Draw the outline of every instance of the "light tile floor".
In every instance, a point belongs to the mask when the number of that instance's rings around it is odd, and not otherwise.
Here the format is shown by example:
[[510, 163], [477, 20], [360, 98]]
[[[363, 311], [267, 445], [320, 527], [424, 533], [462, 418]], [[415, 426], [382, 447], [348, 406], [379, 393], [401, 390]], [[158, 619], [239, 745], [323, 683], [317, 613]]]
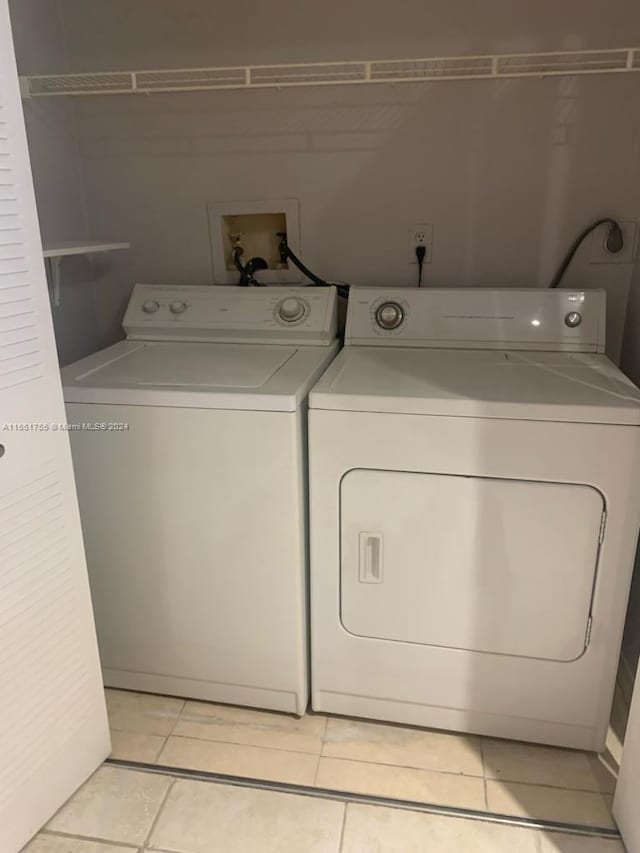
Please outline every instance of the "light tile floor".
[[592, 826], [614, 827], [610, 811], [620, 746], [612, 731], [608, 751], [604, 756], [570, 750], [312, 714], [300, 719], [280, 714], [115, 690], [106, 690], [114, 758], [359, 793]]
[[22, 853], [131, 853], [135, 851], [179, 853], [625, 853], [621, 842], [539, 831], [383, 807], [342, 803], [334, 800], [175, 778], [104, 765], [60, 811]]

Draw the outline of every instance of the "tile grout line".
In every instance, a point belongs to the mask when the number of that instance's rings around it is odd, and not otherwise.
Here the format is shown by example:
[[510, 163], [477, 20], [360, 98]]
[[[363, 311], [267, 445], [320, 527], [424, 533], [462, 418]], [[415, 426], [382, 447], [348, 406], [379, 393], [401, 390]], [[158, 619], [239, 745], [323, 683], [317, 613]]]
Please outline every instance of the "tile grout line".
[[164, 736], [163, 741], [154, 759], [154, 763], [158, 762], [162, 753], [166, 746], [170, 737], [172, 736], [177, 726], [181, 716], [187, 703], [187, 699], [184, 699], [176, 715], [173, 725], [167, 735]]
[[139, 844], [125, 841], [109, 839], [99, 836], [82, 835], [43, 828], [38, 832], [36, 837], [43, 835], [47, 835], [64, 839], [75, 839], [99, 844], [109, 846], [120, 846], [135, 851], [139, 850]]
[[[497, 783], [504, 785], [524, 785], [535, 788], [576, 793], [598, 795], [605, 798], [612, 796], [611, 792], [593, 788], [583, 788], [539, 782], [534, 782], [517, 779], [487, 777], [483, 752], [481, 744], [483, 771], [481, 775], [452, 770], [446, 770], [370, 760], [325, 754], [323, 741], [319, 753], [262, 745], [223, 740], [216, 740], [169, 734], [165, 736], [152, 735], [164, 739], [152, 763], [157, 765], [170, 737], [205, 744], [218, 744], [253, 749], [262, 749], [285, 753], [292, 756], [312, 756], [318, 759], [313, 785], [316, 785], [320, 759], [325, 758], [357, 764], [365, 764], [392, 769], [407, 770], [431, 774], [470, 779], [483, 779], [485, 794], [485, 803], [488, 809], [488, 782]], [[121, 729], [113, 729], [116, 731], [132, 735], [145, 734]], [[120, 760], [138, 762], [132, 758], [124, 758]], [[199, 770], [199, 768], [186, 768], [185, 769]]]
[[[320, 752], [264, 745], [260, 745], [253, 743], [242, 743], [234, 741], [213, 739], [197, 738], [185, 735], [170, 735], [171, 737], [182, 740], [187, 740], [203, 744], [223, 744], [229, 746], [245, 747], [252, 749], [263, 749], [278, 752], [285, 752], [291, 755], [304, 755], [342, 761], [348, 761], [360, 764], [369, 764], [396, 769], [403, 769], [436, 774], [474, 779], [483, 779], [482, 773], [470, 773], [454, 770], [441, 770], [433, 768], [377, 761], [370, 759], [357, 759], [346, 756], [328, 755], [322, 751], [322, 746]], [[583, 790], [588, 791], [588, 789], [570, 789], [574, 790]]]
[[514, 779], [484, 777], [482, 774], [473, 774], [451, 770], [440, 770], [431, 768], [419, 767], [412, 765], [393, 764], [377, 761], [322, 754], [320, 757], [338, 761], [346, 761], [358, 764], [364, 764], [395, 769], [414, 771], [467, 779], [484, 779], [488, 782], [512, 785], [524, 785], [530, 787], [575, 793], [598, 795], [604, 797], [611, 797], [612, 793], [590, 788], [577, 788], [538, 782], [531, 782]]
[[315, 756], [320, 753], [314, 751], [294, 749], [285, 747], [268, 746], [263, 744], [245, 743], [235, 741], [206, 738], [196, 738], [189, 735], [172, 734], [167, 736], [167, 738], [172, 737], [177, 739], [194, 741], [200, 743], [215, 743], [233, 746], [247, 747], [255, 749], [263, 749], [299, 755], [311, 755]]
[[155, 758], [153, 763], [157, 763], [156, 764], [160, 762], [160, 758], [164, 751], [166, 746], [167, 746], [169, 738], [168, 734], [164, 739], [159, 751], [156, 757]]
[[[412, 770], [422, 772], [469, 778], [483, 778], [485, 804], [488, 809], [488, 789], [483, 737], [478, 738], [480, 748], [482, 769], [481, 776], [453, 770], [446, 770], [353, 758], [342, 756], [328, 756], [325, 752], [327, 730], [330, 720], [329, 715], [324, 715], [324, 725], [319, 753], [274, 746], [269, 746], [246, 743], [237, 743], [233, 741], [190, 737], [173, 734], [183, 715], [187, 702], [185, 698], [177, 713], [172, 727], [167, 735], [155, 735], [164, 738], [153, 763], [160, 763], [160, 758], [170, 738], [174, 737], [204, 743], [214, 743], [258, 749], [268, 749], [295, 755], [313, 755], [318, 757], [313, 785], [317, 782], [320, 761], [322, 757], [332, 758], [339, 761], [349, 761], [362, 764], [371, 764], [382, 767]], [[515, 779], [491, 779], [490, 781], [506, 784], [529, 785], [540, 788], [600, 795], [606, 797], [611, 793], [603, 791], [599, 785], [596, 789], [532, 782]], [[144, 734], [115, 728], [114, 731], [122, 731], [128, 734]]]
[[[138, 853], [148, 853], [149, 850], [152, 850], [152, 853], [177, 853], [177, 850], [170, 850], [169, 848], [165, 848], [160, 846], [155, 846], [152, 848], [140, 848]], [[538, 851], [534, 851], [534, 853], [538, 853]], [[181, 852], [184, 853], [184, 851]]]
[[[126, 735], [134, 737], [148, 737], [159, 738], [161, 742], [151, 763], [157, 763], [166, 743], [168, 736], [164, 735], [151, 734], [144, 732], [133, 731], [125, 729], [115, 728], [109, 725], [109, 730], [113, 748], [113, 734], [117, 734]], [[110, 758], [114, 758], [113, 749], [109, 756]], [[126, 757], [121, 760], [136, 760], [131, 758]]]
[[313, 781], [313, 787], [317, 786], [319, 772], [321, 760], [323, 756], [329, 720], [329, 718], [326, 714], [324, 717], [324, 724], [320, 738], [320, 746]]
[[479, 742], [479, 746], [482, 774], [483, 778], [486, 778], [486, 764], [484, 752], [484, 747], [482, 738], [480, 738], [478, 742]]
[[[345, 756], [329, 755], [324, 753], [324, 741], [320, 753], [247, 743], [239, 743], [234, 741], [197, 738], [187, 736], [170, 734], [166, 735], [157, 755], [152, 763], [159, 763], [159, 759], [170, 737], [181, 740], [186, 740], [203, 744], [218, 744], [235, 747], [254, 749], [261, 749], [284, 753], [293, 756], [312, 756], [319, 759], [326, 758], [333, 760], [370, 765], [392, 769], [406, 770], [452, 777], [483, 780], [486, 792], [488, 782], [498, 783], [508, 785], [523, 785], [551, 790], [597, 795], [605, 797], [610, 797], [612, 793], [592, 788], [580, 788], [546, 783], [525, 781], [517, 779], [486, 777], [483, 758], [483, 774], [475, 774], [452, 770], [446, 770], [370, 760], [353, 758]], [[137, 732], [128, 732], [124, 730], [114, 730], [124, 732], [128, 734], [142, 734]], [[318, 760], [316, 775], [320, 765]], [[153, 735], [157, 737], [164, 737], [160, 735]], [[127, 760], [136, 761], [133, 759], [122, 759]]]
[[321, 752], [317, 757], [317, 761], [314, 775], [312, 784], [314, 788], [315, 787], [317, 786], [318, 774], [319, 776], [320, 763], [322, 756]]
[[165, 737], [161, 747], [159, 751], [154, 760], [154, 763], [158, 761], [164, 749], [167, 744], [169, 739], [173, 734], [177, 726], [181, 716], [187, 703], [187, 699], [184, 699], [176, 715], [173, 725]]
[[157, 763], [167, 743], [168, 739], [169, 736], [165, 736], [162, 740], [162, 742], [154, 758], [152, 763]]
[[176, 715], [175, 721], [173, 726], [167, 736], [168, 738], [172, 735], [176, 728], [185, 709], [187, 703], [187, 699], [184, 699], [181, 706]]
[[164, 751], [165, 746], [169, 743], [169, 739], [175, 731], [183, 711], [187, 702], [186, 698], [183, 702], [169, 731], [165, 736], [157, 755], [153, 760], [154, 764], [156, 764], [160, 761], [160, 757]]
[[484, 747], [482, 738], [480, 738], [479, 743], [481, 763], [483, 780], [483, 787], [485, 807], [489, 812], [488, 794], [486, 772], [486, 764], [485, 760]]
[[[587, 794], [604, 798], [613, 798], [613, 792], [604, 792], [600, 790], [584, 788], [576, 788], [544, 783], [522, 781], [514, 779], [498, 778], [488, 778], [484, 779], [486, 783], [499, 784], [504, 786], [515, 785], [523, 786], [551, 791], [560, 791], [575, 794]], [[471, 777], [475, 779], [480, 777]]]
[[[169, 848], [157, 847], [152, 847], [152, 853], [176, 853], [176, 851], [167, 849]], [[148, 853], [149, 848], [140, 848], [138, 853]], [[538, 851], [534, 851], [534, 853], [538, 853]]]
[[337, 849], [337, 853], [342, 853], [344, 846], [345, 833], [347, 816], [347, 811], [349, 807], [350, 803], [344, 803], [343, 815], [342, 822], [341, 830], [338, 847]]
[[157, 812], [151, 823], [150, 827], [143, 842], [140, 846], [140, 850], [147, 850], [148, 846], [151, 842], [151, 838], [166, 804], [168, 798], [178, 779], [174, 777], [169, 777], [170, 782], [160, 804]]
[[174, 779], [185, 779], [229, 786], [299, 795], [315, 798], [335, 800], [346, 803], [381, 806], [404, 810], [454, 817], [459, 817], [486, 822], [512, 825], [524, 828], [606, 838], [620, 839], [617, 828], [514, 815], [465, 807], [408, 800], [373, 794], [367, 794], [268, 780], [229, 776], [214, 772], [165, 767], [149, 764], [109, 760], [108, 765], [159, 775]]
[[48, 835], [64, 839], [76, 839], [89, 842], [102, 844], [108, 846], [119, 846], [136, 851], [141, 849], [138, 843], [109, 839], [103, 837], [78, 834], [65, 832], [43, 828], [39, 831], [35, 837], [42, 835]]
[[[107, 708], [107, 713], [110, 735], [115, 732], [131, 736], [135, 736], [161, 738], [162, 741], [153, 759], [153, 763], [157, 763], [163, 751], [168, 739], [175, 729], [186, 704], [188, 700], [175, 697], [161, 697], [161, 694], [147, 694], [134, 691], [122, 690], [118, 688], [110, 688], [104, 687], [105, 701]], [[108, 700], [108, 696], [110, 692], [119, 692], [125, 694], [148, 696], [159, 696], [162, 698], [167, 698], [176, 699], [181, 702], [180, 708], [177, 712], [172, 726], [167, 734], [160, 734], [155, 732], [141, 731], [133, 731], [127, 728], [122, 728], [112, 723], [109, 713]], [[130, 708], [128, 712], [145, 719], [146, 715], [144, 711], [139, 711], [135, 708]]]
[[327, 734], [329, 721], [329, 717], [325, 715], [325, 721], [321, 736], [321, 751], [326, 741]]

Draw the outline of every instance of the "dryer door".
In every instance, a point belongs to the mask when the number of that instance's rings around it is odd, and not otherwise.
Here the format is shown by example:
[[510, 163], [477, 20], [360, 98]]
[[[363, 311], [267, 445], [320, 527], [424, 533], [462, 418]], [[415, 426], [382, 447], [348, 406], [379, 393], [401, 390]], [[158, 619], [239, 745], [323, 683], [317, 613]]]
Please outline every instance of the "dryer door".
[[600, 492], [588, 486], [568, 484], [359, 469], [348, 472], [341, 483], [341, 617], [344, 629], [358, 636], [568, 662], [582, 655], [586, 645], [604, 505]]

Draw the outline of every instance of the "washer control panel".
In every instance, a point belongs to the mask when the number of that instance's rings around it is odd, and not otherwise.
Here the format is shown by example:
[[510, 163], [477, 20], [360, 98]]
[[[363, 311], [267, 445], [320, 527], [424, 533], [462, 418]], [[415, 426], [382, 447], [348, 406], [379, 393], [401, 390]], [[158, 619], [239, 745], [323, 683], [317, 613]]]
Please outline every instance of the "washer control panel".
[[510, 349], [587, 352], [605, 352], [606, 299], [604, 291], [596, 290], [526, 289], [506, 288], [498, 289], [464, 288], [437, 289], [352, 287], [348, 306], [345, 345], [484, 349]]
[[300, 343], [322, 345], [331, 344], [337, 335], [337, 295], [334, 287], [266, 287], [208, 286], [188, 287], [136, 284], [125, 315], [123, 326], [128, 338], [147, 340], [174, 340], [227, 341], [253, 343]]

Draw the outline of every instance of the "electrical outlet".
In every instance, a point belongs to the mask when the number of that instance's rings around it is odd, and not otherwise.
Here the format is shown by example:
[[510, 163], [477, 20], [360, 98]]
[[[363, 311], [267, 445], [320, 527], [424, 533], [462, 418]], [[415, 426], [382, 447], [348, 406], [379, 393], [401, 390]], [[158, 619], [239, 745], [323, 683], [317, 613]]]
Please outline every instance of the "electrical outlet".
[[635, 256], [637, 239], [638, 223], [634, 221], [620, 221], [623, 237], [623, 247], [620, 252], [614, 253], [609, 252], [605, 244], [609, 231], [608, 226], [603, 224], [592, 233], [590, 244], [590, 263], [597, 264], [632, 264]]
[[410, 227], [409, 232], [409, 240], [410, 264], [417, 264], [417, 260], [415, 251], [418, 246], [425, 246], [425, 253], [424, 264], [432, 263], [433, 247], [433, 224], [415, 224]]

